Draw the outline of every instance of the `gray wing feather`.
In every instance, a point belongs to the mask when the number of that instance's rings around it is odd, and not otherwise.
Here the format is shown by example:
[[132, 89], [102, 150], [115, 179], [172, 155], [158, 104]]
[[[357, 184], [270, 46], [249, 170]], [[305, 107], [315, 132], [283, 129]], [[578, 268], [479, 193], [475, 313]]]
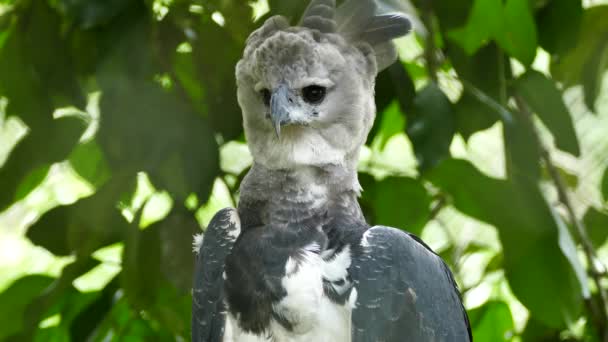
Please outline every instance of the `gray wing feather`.
[[240, 225], [237, 212], [232, 208], [227, 208], [219, 211], [213, 218], [206, 229], [203, 241], [196, 258], [193, 285], [192, 318], [192, 342], [214, 342], [221, 341], [224, 332], [225, 316], [226, 310], [224, 302], [223, 277], [225, 259], [230, 252], [235, 241], [240, 232]]
[[394, 342], [407, 340], [408, 342], [447, 341], [451, 342], [472, 341], [468, 319], [461, 302], [458, 291], [451, 274], [444, 262], [416, 237], [396, 229], [378, 226], [370, 229], [366, 232], [362, 241], [364, 252], [354, 260], [351, 269], [358, 295], [353, 317], [352, 342]]

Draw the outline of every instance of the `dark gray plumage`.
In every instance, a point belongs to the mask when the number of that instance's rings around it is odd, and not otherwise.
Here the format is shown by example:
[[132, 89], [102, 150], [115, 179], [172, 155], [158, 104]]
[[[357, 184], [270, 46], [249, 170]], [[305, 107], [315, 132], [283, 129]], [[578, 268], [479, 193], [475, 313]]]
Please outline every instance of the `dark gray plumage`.
[[348, 0], [336, 10], [334, 0], [312, 0], [297, 27], [290, 27], [285, 17], [274, 16], [248, 38], [244, 54], [236, 69], [239, 103], [243, 112], [243, 124], [254, 163], [241, 184], [238, 211], [227, 209], [219, 212], [206, 230], [196, 265], [193, 298], [193, 340], [203, 342], [307, 342], [385, 342], [471, 341], [468, 321], [451, 274], [442, 260], [417, 238], [396, 228], [368, 227], [357, 200], [361, 190], [357, 177], [358, 156], [375, 117], [374, 86], [377, 73], [395, 61], [397, 54], [391, 40], [406, 34], [411, 28], [407, 17], [398, 13], [381, 13], [373, 0]]
[[468, 319], [460, 300], [456, 285], [447, 266], [432, 250], [416, 237], [393, 228], [377, 226], [366, 231], [363, 239], [365, 247], [365, 253], [353, 263], [352, 273], [358, 293], [357, 305], [353, 313], [353, 341], [360, 342], [400, 341], [407, 339], [407, 341], [463, 341], [472, 340]]
[[225, 317], [226, 310], [224, 300], [223, 282], [224, 263], [234, 244], [236, 238], [240, 233], [240, 222], [234, 219], [239, 217], [235, 209], [227, 208], [218, 212], [208, 225], [204, 235], [205, 243], [201, 240], [202, 235], [195, 239], [194, 249], [197, 254], [196, 258], [193, 283], [192, 324], [192, 341], [199, 342], [221, 341], [224, 333]]

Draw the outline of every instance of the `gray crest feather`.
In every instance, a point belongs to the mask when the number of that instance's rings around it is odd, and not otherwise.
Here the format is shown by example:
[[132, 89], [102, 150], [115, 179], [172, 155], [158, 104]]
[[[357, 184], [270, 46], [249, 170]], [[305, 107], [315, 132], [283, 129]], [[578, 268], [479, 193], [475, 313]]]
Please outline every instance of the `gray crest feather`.
[[337, 28], [339, 33], [349, 40], [353, 40], [356, 36], [371, 20], [375, 14], [376, 10], [376, 5], [373, 0], [347, 0], [337, 9], [335, 17], [337, 24]]
[[386, 13], [380, 13], [377, 5], [374, 0], [348, 0], [336, 10], [335, 19], [337, 26], [337, 32], [350, 42], [365, 42], [371, 45], [374, 49], [379, 72], [397, 60], [397, 52], [391, 41], [396, 38], [406, 35], [411, 29], [411, 23], [406, 15], [398, 12]]
[[310, 16], [303, 19], [301, 26], [306, 27], [313, 29], [316, 29], [324, 33], [332, 33], [336, 31], [336, 23], [332, 19], [328, 19], [322, 16], [314, 15], [315, 16]]
[[373, 48], [375, 54], [377, 66], [378, 70], [382, 70], [386, 68], [395, 62], [398, 58], [398, 54], [395, 46], [392, 42], [388, 41], [377, 45], [374, 45]]
[[373, 46], [377, 45], [405, 35], [410, 31], [411, 27], [410, 21], [403, 14], [395, 13], [393, 14], [389, 14], [374, 16], [368, 24], [360, 34], [361, 39]]
[[335, 13], [335, 0], [312, 0], [305, 11], [300, 21], [299, 26], [306, 27], [313, 29], [317, 29], [322, 32], [335, 32], [336, 26], [334, 21], [333, 21]]

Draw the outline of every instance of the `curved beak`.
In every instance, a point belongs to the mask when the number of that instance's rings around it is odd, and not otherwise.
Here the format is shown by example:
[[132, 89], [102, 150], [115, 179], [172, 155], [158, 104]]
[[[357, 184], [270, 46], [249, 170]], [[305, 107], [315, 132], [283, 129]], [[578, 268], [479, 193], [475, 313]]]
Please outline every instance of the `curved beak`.
[[282, 84], [276, 89], [272, 93], [270, 103], [270, 118], [276, 134], [277, 138], [280, 139], [281, 126], [291, 123], [290, 114], [289, 116], [290, 110], [294, 103], [294, 96], [286, 85]]

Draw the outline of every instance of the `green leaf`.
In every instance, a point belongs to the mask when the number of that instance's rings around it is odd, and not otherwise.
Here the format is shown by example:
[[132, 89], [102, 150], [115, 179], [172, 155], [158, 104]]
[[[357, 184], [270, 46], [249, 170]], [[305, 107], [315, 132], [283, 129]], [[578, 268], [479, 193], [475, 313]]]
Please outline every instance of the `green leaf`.
[[502, 71], [498, 62], [501, 52], [496, 43], [491, 43], [478, 50], [473, 56], [468, 56], [456, 45], [448, 43], [447, 51], [454, 68], [460, 78], [469, 82], [495, 100], [500, 100], [500, 92], [501, 87], [500, 80]]
[[476, 0], [471, 10], [468, 21], [465, 27], [453, 30], [447, 33], [449, 38], [460, 45], [468, 55], [472, 55], [480, 49], [488, 40], [493, 39], [510, 55], [526, 66], [531, 64], [535, 56], [537, 43], [535, 23], [527, 0], [507, 0], [503, 7], [502, 0]]
[[500, 301], [489, 301], [480, 307], [473, 309], [468, 312], [469, 318], [472, 328], [473, 335], [477, 341], [511, 341], [515, 328], [511, 312], [508, 304]]
[[98, 145], [95, 140], [91, 140], [77, 145], [70, 155], [69, 160], [70, 164], [78, 174], [95, 187], [98, 187], [107, 181], [110, 176], [110, 171], [104, 157], [103, 152]]
[[[504, 251], [504, 267], [506, 276], [515, 295], [530, 311], [532, 315], [547, 325], [556, 328], [564, 328], [566, 324], [580, 315], [583, 296], [589, 295], [584, 270], [576, 260], [572, 260], [572, 251], [575, 247], [562, 223], [559, 222], [536, 185], [531, 182], [519, 183], [487, 177], [467, 161], [450, 159], [443, 162], [428, 174], [429, 179], [452, 198], [454, 206], [465, 214], [494, 225], [498, 229], [500, 238]], [[553, 298], [549, 302], [546, 298]]]
[[60, 326], [55, 326], [40, 328], [36, 330], [34, 338], [34, 342], [70, 342], [70, 337], [67, 331], [64, 326], [58, 325]]
[[502, 30], [503, 5], [501, 0], [475, 0], [474, 4], [471, 10], [466, 26], [452, 31], [448, 33], [448, 37], [460, 45], [468, 55], [472, 55], [490, 39]]
[[539, 43], [545, 50], [553, 55], [563, 55], [577, 45], [578, 34], [580, 29], [583, 11], [581, 0], [553, 0], [540, 10], [537, 15], [536, 27], [539, 35]]
[[545, 125], [552, 133], [557, 147], [562, 150], [570, 153], [575, 156], [580, 156], [580, 148], [571, 115], [564, 102], [561, 94], [554, 82], [541, 73], [534, 70], [529, 70], [518, 78], [515, 83], [515, 87], [530, 107], [538, 116]]
[[[161, 245], [159, 231], [157, 226], [149, 226], [144, 230], [140, 230], [137, 224], [133, 224], [128, 228], [122, 260], [123, 270], [121, 274], [121, 286], [124, 290], [127, 299], [132, 306], [138, 310], [143, 310], [151, 308], [156, 301], [158, 288], [161, 282], [161, 254], [160, 249]], [[138, 218], [133, 221], [138, 223]]]
[[505, 143], [505, 149], [506, 165], [508, 174], [514, 178], [523, 179], [530, 181], [535, 181], [540, 179], [541, 175], [540, 160], [541, 162], [541, 153], [536, 134], [532, 123], [527, 121], [529, 119], [520, 115], [511, 122], [504, 124], [503, 128]]
[[294, 24], [298, 20], [299, 20], [307, 5], [307, 2], [303, 1], [289, 1], [273, 0], [269, 0], [270, 8], [273, 14], [277, 14], [285, 16]]
[[[198, 38], [192, 48], [192, 55], [196, 64], [196, 75], [205, 88], [204, 99], [208, 106], [209, 110], [206, 114], [214, 131], [221, 133], [225, 140], [235, 139], [243, 133], [241, 112], [236, 95], [236, 83], [234, 77], [234, 68], [241, 57], [246, 37], [235, 37], [225, 28], [220, 27], [210, 20], [197, 27]], [[209, 53], [209, 46], [214, 46], [214, 53]]]
[[110, 281], [92, 302], [75, 316], [72, 319], [69, 324], [69, 335], [72, 341], [85, 341], [94, 331], [98, 325], [111, 309], [114, 303], [114, 298], [119, 287], [118, 276]]
[[457, 124], [457, 131], [467, 140], [473, 134], [479, 131], [484, 130], [492, 126], [496, 122], [498, 117], [493, 110], [484, 104], [467, 92], [464, 92], [458, 101], [453, 106], [455, 116]]
[[[472, 9], [475, 3], [474, 0], [461, 0], [457, 1], [442, 1], [433, 3], [433, 8], [439, 20], [439, 24], [441, 28], [442, 32], [444, 32], [462, 27], [466, 25]], [[478, 4], [479, 6], [483, 4]]]
[[598, 45], [589, 58], [583, 69], [582, 79], [583, 85], [585, 105], [592, 111], [599, 111], [595, 103], [601, 89], [604, 73], [608, 66], [608, 34], [606, 40]]
[[81, 1], [60, 0], [51, 2], [56, 8], [56, 9], [71, 20], [73, 24], [83, 29], [91, 29], [108, 23], [133, 3], [133, 0], [95, 0]]
[[541, 322], [532, 315], [528, 321], [521, 335], [523, 342], [551, 341], [560, 341], [560, 333], [559, 329], [551, 328]]
[[[102, 118], [96, 139], [113, 173], [147, 171], [155, 185], [170, 192], [180, 202], [194, 191], [202, 201], [209, 195], [214, 178], [219, 174], [219, 154], [212, 121], [202, 117], [184, 96], [173, 89], [163, 89], [160, 85], [150, 82], [159, 66], [158, 61], [150, 56], [155, 56], [155, 47], [149, 43], [152, 33], [142, 18], [130, 30], [122, 42], [116, 45], [98, 72], [98, 78], [103, 91], [100, 106]], [[213, 94], [213, 101], [234, 101], [237, 112], [230, 114], [230, 106], [209, 107], [218, 120], [231, 127], [237, 125], [240, 135], [241, 127], [240, 111], [236, 102], [235, 89], [223, 89], [222, 92]], [[222, 79], [214, 79], [209, 87], [223, 87], [234, 86], [233, 75], [228, 83], [227, 71], [223, 70]], [[225, 65], [227, 60], [212, 60], [217, 65]], [[205, 62], [212, 58], [205, 53]], [[219, 70], [212, 69], [214, 74], [218, 74]], [[133, 56], [134, 50], [138, 51], [137, 56]], [[193, 46], [193, 53], [199, 50]]]
[[455, 130], [455, 121], [450, 102], [448, 98], [437, 85], [431, 83], [419, 92], [414, 101], [414, 109], [410, 116], [407, 117], [407, 123], [406, 132], [412, 142], [419, 165], [419, 169], [423, 171], [431, 168], [443, 159], [449, 156], [449, 149]]
[[61, 206], [50, 211], [42, 216], [37, 222], [30, 226], [27, 232], [27, 236], [31, 242], [35, 245], [43, 247], [55, 255], [60, 256], [66, 256], [70, 254], [71, 250], [67, 241], [69, 218], [71, 210], [70, 207]]
[[395, 135], [400, 133], [404, 131], [405, 125], [405, 119], [401, 112], [400, 108], [397, 102], [393, 102], [382, 114], [381, 117], [379, 130], [375, 137], [379, 144], [380, 149], [383, 150], [385, 147], [387, 142]]
[[78, 255], [88, 255], [99, 248], [118, 241], [127, 223], [116, 207], [119, 197], [128, 187], [123, 179], [117, 178], [108, 182], [93, 195], [83, 199], [70, 206], [60, 206], [46, 213], [33, 225], [27, 230], [27, 237], [35, 244], [43, 247], [57, 255], [71, 255], [74, 251]]
[[[7, 206], [17, 197], [17, 188], [25, 176], [32, 173], [39, 168], [63, 160], [68, 154], [77, 142], [84, 131], [85, 127], [81, 119], [73, 117], [64, 117], [52, 121], [43, 129], [33, 130], [21, 140], [13, 150], [0, 170], [0, 210], [4, 209]], [[24, 185], [23, 192], [28, 188]], [[33, 176], [40, 176], [38, 173]], [[53, 141], [52, 145], [48, 141]]]
[[51, 166], [47, 164], [39, 167], [35, 169], [26, 176], [24, 178], [17, 188], [16, 190], [14, 202], [16, 202], [24, 198], [41, 183], [46, 177]]
[[33, 70], [33, 74], [40, 82], [44, 92], [49, 95], [55, 106], [72, 105], [82, 109], [86, 104], [86, 98], [78, 82], [77, 77], [73, 68], [72, 57], [69, 52], [68, 43], [62, 31], [62, 19], [49, 5], [48, 1], [33, 1], [28, 9], [29, 19], [20, 23], [23, 34], [21, 41], [23, 54]]
[[590, 207], [584, 215], [583, 220], [585, 226], [587, 230], [588, 235], [595, 248], [600, 248], [607, 242], [608, 238], [608, 215], [605, 211], [601, 211], [595, 208]]
[[495, 37], [498, 44], [511, 56], [519, 60], [525, 66], [531, 65], [536, 55], [537, 43], [537, 36], [535, 24], [530, 7], [527, 0], [507, 0], [503, 12], [503, 27]]
[[585, 103], [589, 109], [594, 110], [594, 103], [600, 88], [601, 76], [606, 69], [608, 44], [608, 23], [605, 19], [608, 15], [608, 5], [589, 7], [584, 10], [582, 17], [579, 33], [577, 37], [577, 45], [559, 58], [552, 59], [551, 66], [551, 71], [554, 78], [564, 83], [565, 87], [580, 84], [584, 85]]
[[414, 109], [414, 100], [416, 96], [416, 90], [414, 82], [404, 64], [399, 63], [395, 63], [388, 67], [387, 70], [391, 78], [395, 94], [395, 98], [397, 99], [402, 110], [407, 113]]
[[191, 249], [183, 247], [188, 246], [192, 243], [192, 235], [200, 233], [201, 228], [193, 213], [187, 211], [184, 207], [176, 206], [168, 216], [163, 220], [154, 224], [159, 231], [161, 243], [161, 270], [165, 277], [181, 294], [190, 294], [192, 286], [192, 280], [194, 265], [194, 260]]
[[[376, 77], [375, 96], [376, 109], [378, 114], [368, 136], [367, 144], [371, 144], [374, 139], [378, 136], [381, 140], [381, 144], [380, 148], [383, 149], [388, 139], [397, 133], [403, 131], [404, 126], [404, 117], [399, 112], [407, 113], [413, 111], [413, 102], [416, 96], [416, 92], [413, 80], [403, 64], [399, 63], [394, 63]], [[391, 105], [396, 100], [398, 101], [399, 107]], [[385, 118], [386, 114], [390, 117]]]
[[0, 322], [2, 322], [2, 329], [0, 329], [0, 339], [14, 334], [20, 332], [24, 325], [24, 317], [27, 306], [36, 297], [49, 285], [53, 282], [54, 278], [43, 275], [28, 275], [17, 280], [4, 291], [0, 293], [0, 301], [3, 305], [0, 305]]
[[403, 229], [415, 234], [420, 234], [430, 215], [431, 198], [421, 181], [412, 178], [402, 177], [389, 177], [375, 184], [373, 195], [374, 223]]
[[605, 202], [608, 202], [608, 166], [604, 171], [601, 181], [601, 191], [603, 198]]

